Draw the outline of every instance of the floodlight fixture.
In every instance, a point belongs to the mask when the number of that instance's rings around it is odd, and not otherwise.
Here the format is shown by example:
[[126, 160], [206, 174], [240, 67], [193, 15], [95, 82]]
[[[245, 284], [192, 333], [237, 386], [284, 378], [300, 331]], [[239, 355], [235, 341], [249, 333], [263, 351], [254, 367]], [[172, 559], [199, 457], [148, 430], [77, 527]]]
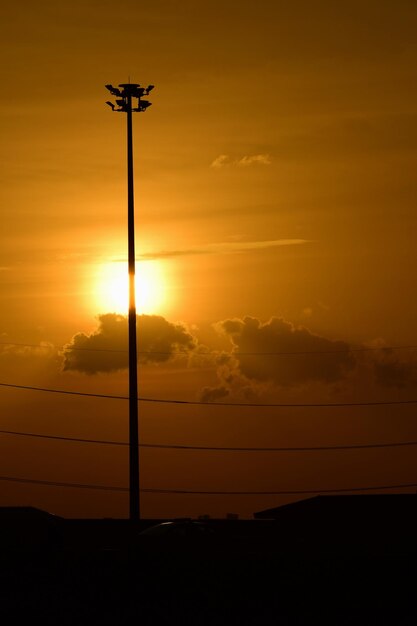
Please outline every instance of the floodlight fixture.
[[133, 109], [134, 112], [144, 112], [152, 103], [143, 100], [139, 100], [138, 103], [138, 107]]
[[[146, 100], [142, 100], [143, 96], [148, 94], [154, 87], [154, 85], [150, 85], [146, 88], [141, 87], [140, 84], [128, 83], [119, 84], [119, 88], [114, 87], [110, 84], [106, 85], [106, 88], [114, 95], [118, 97], [115, 101], [118, 108], [113, 104], [112, 110], [118, 112], [125, 112], [129, 114], [133, 112], [143, 112], [152, 104]], [[137, 104], [135, 107], [132, 100], [137, 100]]]
[[109, 90], [112, 95], [119, 96], [121, 95], [121, 93], [119, 89], [114, 87], [110, 84], [104, 86]]

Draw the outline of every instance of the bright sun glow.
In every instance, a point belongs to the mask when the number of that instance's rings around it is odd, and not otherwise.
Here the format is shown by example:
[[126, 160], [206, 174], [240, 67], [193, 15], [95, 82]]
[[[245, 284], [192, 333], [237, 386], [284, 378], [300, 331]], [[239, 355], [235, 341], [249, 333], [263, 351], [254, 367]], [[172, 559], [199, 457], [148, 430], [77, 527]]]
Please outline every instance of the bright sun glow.
[[[101, 312], [111, 312], [123, 314], [127, 314], [128, 308], [128, 282], [127, 263], [121, 262], [111, 262], [100, 265], [97, 274], [95, 289], [95, 300]], [[166, 294], [166, 281], [163, 266], [160, 261], [141, 261], [136, 263], [136, 278], [135, 282], [136, 292], [136, 307], [138, 313], [151, 314], [160, 313], [165, 304]]]

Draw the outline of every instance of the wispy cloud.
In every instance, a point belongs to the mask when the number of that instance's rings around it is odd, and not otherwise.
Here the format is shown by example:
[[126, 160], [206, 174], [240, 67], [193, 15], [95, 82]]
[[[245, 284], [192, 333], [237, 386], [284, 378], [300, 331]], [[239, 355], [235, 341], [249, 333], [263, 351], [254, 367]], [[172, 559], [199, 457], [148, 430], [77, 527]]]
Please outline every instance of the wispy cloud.
[[234, 159], [228, 155], [224, 154], [219, 155], [211, 164], [211, 167], [218, 169], [231, 166], [238, 167], [247, 167], [253, 165], [270, 165], [272, 162], [271, 158], [269, 154], [262, 153], [260, 154], [250, 155], [246, 155], [242, 157]]
[[198, 255], [231, 254], [235, 254], [284, 246], [300, 245], [309, 243], [309, 240], [301, 239], [279, 239], [277, 240], [238, 242], [226, 242], [207, 244], [202, 246], [189, 248], [180, 250], [167, 250], [152, 252], [140, 255], [139, 260], [176, 257], [183, 256]]
[[230, 157], [227, 155], [221, 154], [223, 155], [219, 155], [211, 164], [211, 167], [216, 168], [220, 168], [230, 164]]
[[249, 166], [253, 164], [270, 165], [272, 161], [269, 154], [257, 154], [250, 156], [245, 156], [240, 159], [236, 161], [236, 165], [243, 167]]

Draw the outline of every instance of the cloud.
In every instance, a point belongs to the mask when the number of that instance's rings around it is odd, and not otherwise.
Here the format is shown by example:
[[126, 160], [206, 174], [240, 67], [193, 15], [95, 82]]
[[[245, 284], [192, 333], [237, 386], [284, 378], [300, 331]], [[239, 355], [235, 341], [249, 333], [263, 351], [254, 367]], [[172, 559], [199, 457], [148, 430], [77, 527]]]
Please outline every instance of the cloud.
[[246, 167], [254, 164], [269, 165], [271, 164], [271, 159], [270, 155], [266, 154], [256, 154], [258, 155], [245, 156], [240, 159], [235, 164], [241, 167]]
[[59, 369], [60, 365], [60, 358], [58, 349], [52, 344], [42, 340], [38, 345], [9, 344], [5, 342], [0, 347], [0, 371], [9, 373], [13, 371], [19, 372], [20, 375], [27, 371], [36, 371], [37, 373]]
[[257, 401], [265, 390], [266, 385], [257, 381], [248, 381], [245, 377], [239, 370], [237, 362], [233, 353], [221, 352], [216, 355], [217, 377], [220, 383], [214, 387], [204, 387], [200, 392], [199, 399], [204, 402], [213, 402], [221, 400], [227, 397], [231, 397], [235, 400], [243, 402], [252, 402]]
[[228, 155], [221, 154], [223, 155], [219, 155], [211, 164], [211, 167], [216, 168], [220, 168], [226, 165], [230, 164], [230, 159]]
[[[102, 372], [110, 372], [125, 369], [128, 365], [128, 328], [126, 316], [111, 313], [98, 316], [99, 326], [92, 334], [77, 333], [64, 348], [64, 361], [63, 370], [68, 371], [77, 371], [89, 374], [94, 374]], [[137, 317], [138, 339], [138, 361], [144, 363], [157, 363], [166, 362], [179, 352], [186, 353], [194, 349], [196, 341], [183, 325], [170, 323], [164, 317], [153, 315], [141, 315]]]
[[204, 387], [201, 392], [199, 398], [200, 396], [200, 401], [205, 402], [214, 402], [223, 399], [228, 396], [230, 392], [228, 388], [223, 385], [216, 387]]
[[375, 379], [378, 385], [385, 387], [405, 388], [409, 386], [417, 384], [417, 362], [415, 352], [408, 354], [394, 353], [394, 351], [389, 349], [382, 349], [371, 354], [371, 360]]
[[206, 244], [202, 246], [180, 250], [168, 250], [149, 253], [140, 256], [141, 259], [151, 259], [166, 258], [184, 256], [203, 255], [236, 254], [251, 251], [262, 250], [277, 247], [299, 245], [310, 243], [308, 239], [281, 239], [261, 241], [219, 242], [221, 243]]
[[57, 350], [53, 344], [42, 340], [38, 345], [33, 344], [33, 345], [26, 344], [10, 343], [4, 342], [4, 344], [0, 345], [0, 357], [5, 358], [49, 358], [56, 357], [57, 353]]
[[246, 155], [241, 158], [233, 159], [228, 155], [222, 154], [217, 157], [211, 164], [211, 168], [219, 169], [225, 167], [247, 167], [253, 165], [270, 165], [272, 162], [270, 155], [262, 153], [260, 154], [250, 155]]
[[282, 318], [273, 317], [266, 324], [251, 316], [243, 319], [231, 319], [218, 323], [217, 329], [228, 336], [232, 342], [234, 350], [232, 354], [235, 361], [235, 370], [237, 374], [242, 375], [248, 380], [260, 383], [269, 382], [282, 387], [292, 387], [317, 382], [328, 384], [336, 383], [344, 379], [357, 363], [347, 343], [342, 341], [334, 341], [313, 333], [305, 327], [297, 327]]

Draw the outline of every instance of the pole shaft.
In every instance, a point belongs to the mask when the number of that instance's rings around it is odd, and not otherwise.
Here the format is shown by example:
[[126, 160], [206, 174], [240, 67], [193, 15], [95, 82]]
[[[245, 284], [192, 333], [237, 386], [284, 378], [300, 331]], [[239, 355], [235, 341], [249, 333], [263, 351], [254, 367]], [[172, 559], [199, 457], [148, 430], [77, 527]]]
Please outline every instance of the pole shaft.
[[135, 290], [135, 237], [134, 204], [133, 159], [132, 114], [132, 99], [129, 94], [128, 99], [127, 122], [127, 157], [128, 179], [128, 257], [129, 291], [128, 331], [129, 341], [129, 479], [130, 519], [136, 521], [140, 519], [140, 496], [139, 473], [139, 434], [138, 411], [137, 351], [136, 307]]

